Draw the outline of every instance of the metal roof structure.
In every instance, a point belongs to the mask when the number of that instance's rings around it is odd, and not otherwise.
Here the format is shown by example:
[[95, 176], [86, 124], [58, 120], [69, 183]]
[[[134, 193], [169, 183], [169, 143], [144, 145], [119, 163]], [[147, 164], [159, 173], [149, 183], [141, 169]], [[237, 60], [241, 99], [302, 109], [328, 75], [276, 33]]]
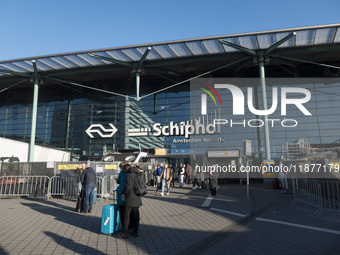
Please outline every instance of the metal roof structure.
[[[71, 93], [73, 85], [82, 87], [81, 94], [89, 88], [110, 94], [123, 95], [138, 95], [134, 99], [139, 99], [139, 85], [132, 89], [132, 83], [141, 77], [141, 94], [153, 93], [160, 88], [166, 88], [178, 83], [182, 84], [194, 77], [208, 77], [212, 75], [216, 77], [258, 77], [258, 62], [256, 58], [274, 45], [273, 50], [265, 56], [266, 76], [272, 77], [332, 77], [339, 75], [340, 45], [340, 24], [286, 29], [270, 31], [219, 36], [121, 47], [60, 54], [5, 61], [0, 62], [0, 92], [4, 91], [8, 93], [24, 89], [28, 94], [35, 79], [43, 80], [44, 86], [40, 88], [43, 90], [48, 88], [50, 96], [60, 94], [61, 84]], [[7, 97], [0, 93], [0, 100], [7, 100], [6, 97], [13, 98], [12, 94]], [[256, 52], [256, 57], [246, 53]], [[235, 47], [229, 47], [228, 43]], [[284, 41], [285, 37], [290, 39]]]
[[[107, 66], [112, 66], [114, 63], [95, 58], [89, 55], [91, 53], [125, 62], [135, 62], [139, 61], [148, 47], [152, 48], [145, 61], [145, 66], [157, 66], [156, 62], [162, 62], [172, 60], [231, 54], [239, 51], [238, 50], [220, 43], [219, 39], [254, 50], [266, 49], [280, 40], [292, 32], [296, 32], [296, 36], [287, 41], [278, 47], [278, 50], [301, 49], [305, 48], [336, 45], [340, 45], [340, 23], [334, 25], [320, 26], [262, 32], [202, 38], [186, 40], [140, 45], [128, 47], [121, 47], [82, 52], [78, 52], [63, 54], [44, 56], [33, 58], [22, 59], [0, 62], [0, 69], [7, 71], [30, 73], [34, 72], [32, 60], [36, 59], [37, 70], [40, 74], [46, 72], [51, 73], [68, 71], [77, 69], [92, 68]], [[9, 73], [0, 73], [0, 76], [9, 76]]]

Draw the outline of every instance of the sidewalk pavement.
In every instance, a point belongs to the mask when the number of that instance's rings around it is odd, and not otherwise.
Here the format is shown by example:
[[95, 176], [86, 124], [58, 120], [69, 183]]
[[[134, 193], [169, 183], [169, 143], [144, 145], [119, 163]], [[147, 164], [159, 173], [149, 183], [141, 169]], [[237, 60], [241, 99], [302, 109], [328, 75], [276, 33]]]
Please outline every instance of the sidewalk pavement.
[[292, 194], [284, 194], [279, 190], [273, 190], [269, 184], [254, 184], [250, 183], [249, 202], [247, 198], [246, 185], [236, 184], [224, 184], [219, 186], [216, 198], [209, 197], [209, 190], [203, 189], [192, 190], [190, 186], [182, 189], [174, 188], [170, 190], [170, 195], [162, 197], [159, 192], [155, 194], [154, 187], [150, 187], [148, 195], [143, 198], [143, 205], [140, 209], [140, 236], [136, 238], [130, 236], [126, 241], [114, 237], [100, 234], [101, 214], [103, 206], [112, 203], [112, 200], [97, 201], [91, 214], [81, 214], [74, 211], [76, 199], [59, 199], [45, 200], [34, 198], [0, 198], [0, 254], [146, 254], [284, 254], [340, 254], [340, 213], [320, 211], [313, 207], [294, 201]]

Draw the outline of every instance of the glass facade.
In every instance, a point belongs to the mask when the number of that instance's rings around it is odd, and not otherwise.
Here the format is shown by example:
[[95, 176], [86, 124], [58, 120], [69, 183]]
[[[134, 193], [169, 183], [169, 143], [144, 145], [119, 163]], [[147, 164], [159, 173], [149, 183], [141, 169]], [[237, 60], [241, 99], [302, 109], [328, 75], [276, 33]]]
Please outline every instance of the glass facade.
[[[162, 126], [167, 126], [172, 122], [178, 125], [182, 122], [191, 121], [200, 114], [191, 115], [193, 110], [200, 113], [200, 101], [192, 101], [195, 97], [190, 90], [189, 84], [185, 84], [176, 92], [166, 90], [160, 93], [146, 97], [139, 101], [135, 101], [119, 96], [105, 97], [95, 93], [90, 97], [64, 100], [42, 101], [38, 106], [36, 133], [36, 144], [71, 151], [74, 159], [84, 156], [100, 157], [113, 150], [127, 150], [165, 148], [169, 154], [191, 154], [192, 150], [203, 146], [198, 143], [183, 142], [184, 135], [155, 136], [152, 130], [153, 124], [158, 123]], [[340, 138], [340, 82], [336, 80], [319, 83], [306, 83], [286, 86], [306, 88], [311, 92], [312, 97], [304, 106], [311, 112], [312, 116], [306, 116], [294, 105], [287, 105], [287, 116], [282, 116], [280, 101], [275, 112], [269, 116], [269, 119], [276, 119], [274, 127], [270, 127], [270, 139], [272, 158], [277, 158], [281, 156], [283, 144], [293, 142], [301, 137], [305, 137], [310, 144], [327, 144], [336, 143]], [[208, 121], [216, 116], [230, 121], [231, 117], [236, 124], [232, 128], [229, 123], [222, 128], [218, 134], [207, 136], [213, 138], [223, 137], [223, 142], [217, 142], [213, 144], [213, 148], [242, 148], [242, 141], [247, 139], [252, 141], [252, 149], [256, 158], [260, 158], [264, 150], [264, 134], [263, 127], [255, 128], [249, 127], [248, 120], [258, 118], [245, 107], [245, 115], [236, 117], [224, 109], [232, 109], [233, 101], [230, 99], [223, 101], [223, 109], [216, 107], [213, 102], [208, 100]], [[15, 104], [6, 104], [0, 105], [0, 135], [6, 138], [29, 142], [31, 129], [32, 105], [19, 102]], [[107, 138], [102, 138], [97, 132], [92, 132], [93, 139], [85, 131], [93, 124], [101, 124], [104, 128], [109, 129], [112, 123], [118, 130], [114, 136]], [[255, 108], [262, 109], [262, 99], [260, 87], [253, 87], [253, 100]], [[297, 120], [298, 124], [294, 128], [284, 127], [280, 124], [284, 118]], [[267, 96], [269, 109], [272, 103], [272, 84], [268, 81]], [[128, 132], [136, 128], [140, 134], [148, 128], [145, 135], [132, 135]], [[221, 96], [227, 98], [227, 91], [223, 91]], [[247, 95], [246, 87], [242, 87], [243, 94]], [[246, 128], [242, 124], [245, 118]], [[277, 90], [280, 92], [281, 84]], [[255, 120], [250, 124], [255, 125]]]

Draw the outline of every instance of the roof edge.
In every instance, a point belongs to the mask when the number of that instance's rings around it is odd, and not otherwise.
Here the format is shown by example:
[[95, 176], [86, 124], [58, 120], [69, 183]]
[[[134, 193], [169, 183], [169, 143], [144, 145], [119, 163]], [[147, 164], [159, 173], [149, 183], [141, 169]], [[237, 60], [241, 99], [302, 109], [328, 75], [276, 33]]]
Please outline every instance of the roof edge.
[[0, 61], [0, 64], [8, 63], [10, 62], [25, 61], [30, 60], [47, 58], [72, 55], [81, 54], [93, 53], [105, 51], [122, 50], [132, 48], [147, 47], [160, 45], [165, 44], [170, 44], [187, 42], [191, 42], [201, 40], [210, 40], [224, 38], [229, 38], [234, 37], [255, 35], [275, 33], [284, 32], [289, 32], [305, 30], [314, 29], [326, 28], [335, 27], [339, 27], [340, 23], [334, 23], [336, 24], [321, 25], [300, 27], [294, 28], [281, 29], [260, 31], [256, 32], [250, 32], [233, 34], [225, 35], [214, 36], [193, 38], [187, 39], [182, 39], [170, 41], [165, 41], [154, 43], [146, 43], [134, 45], [123, 46], [119, 46], [110, 48], [106, 48], [87, 50], [71, 52], [52, 54], [36, 56], [16, 59], [12, 59], [3, 61]]

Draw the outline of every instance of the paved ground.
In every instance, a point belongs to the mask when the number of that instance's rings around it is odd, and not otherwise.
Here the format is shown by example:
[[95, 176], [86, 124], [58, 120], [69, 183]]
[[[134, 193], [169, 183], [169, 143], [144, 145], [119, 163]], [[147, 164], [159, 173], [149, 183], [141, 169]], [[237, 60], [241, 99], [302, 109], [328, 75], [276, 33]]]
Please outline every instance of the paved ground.
[[0, 254], [164, 254], [303, 254], [340, 254], [340, 217], [338, 213], [323, 212], [294, 201], [292, 194], [284, 194], [279, 190], [273, 190], [269, 184], [251, 184], [249, 202], [247, 198], [246, 186], [238, 184], [219, 185], [216, 198], [208, 199], [209, 191], [200, 189], [193, 190], [189, 187], [171, 189], [170, 195], [162, 197], [154, 192], [154, 187], [150, 188], [148, 195], [143, 198], [143, 205], [140, 209], [141, 214], [140, 237], [136, 238], [130, 237], [126, 240], [119, 240], [112, 236], [100, 235], [100, 228], [102, 207], [114, 201], [98, 201], [92, 213], [84, 215], [74, 212], [75, 200], [54, 198], [53, 200], [46, 200], [31, 198], [24, 198], [0, 199]]

